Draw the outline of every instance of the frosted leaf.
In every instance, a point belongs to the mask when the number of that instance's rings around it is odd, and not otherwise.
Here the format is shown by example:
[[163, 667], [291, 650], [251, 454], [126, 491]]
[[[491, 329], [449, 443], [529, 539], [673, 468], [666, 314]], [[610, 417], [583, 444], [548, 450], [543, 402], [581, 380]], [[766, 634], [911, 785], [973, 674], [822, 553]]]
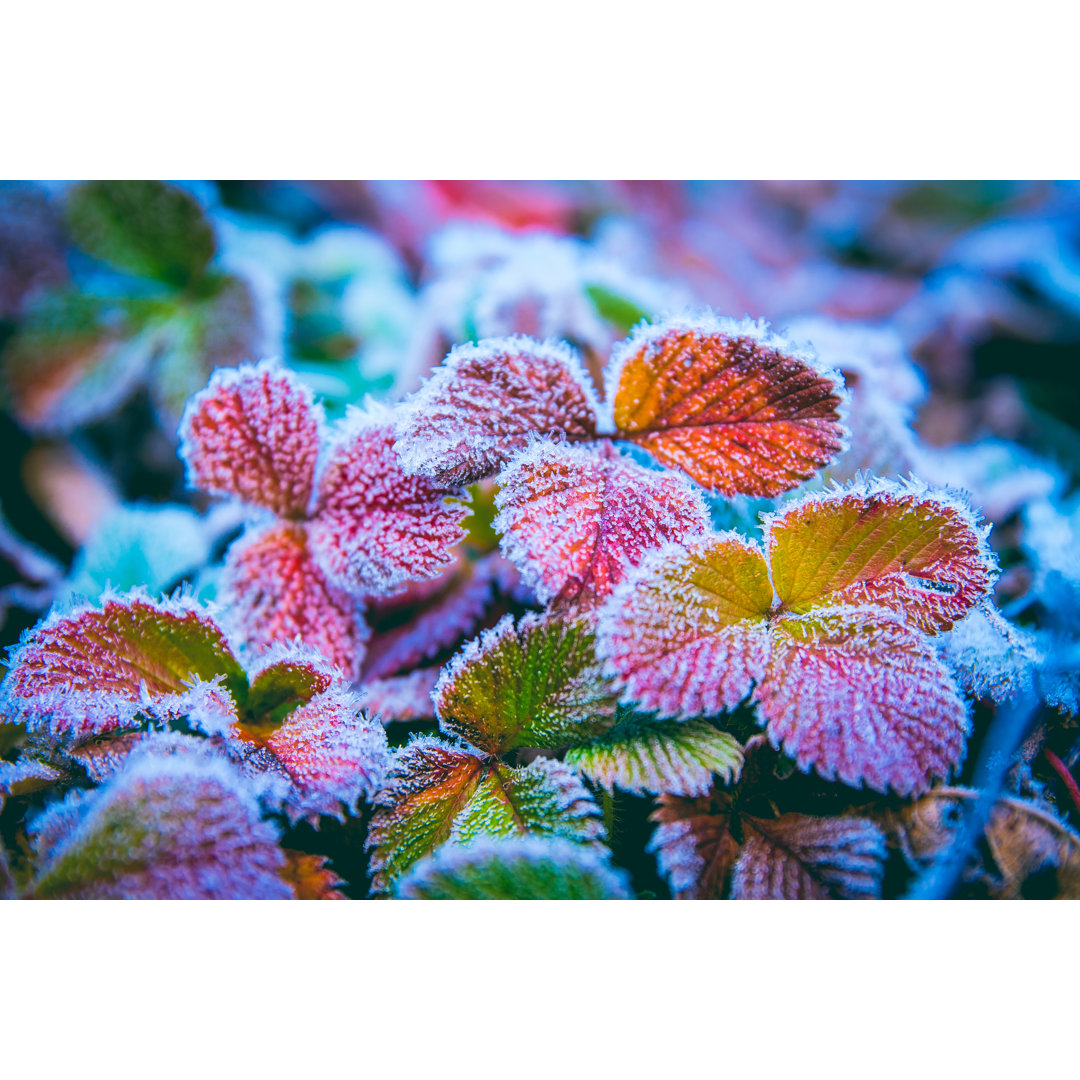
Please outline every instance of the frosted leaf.
[[67, 206], [68, 225], [75, 241], [87, 253], [123, 271], [158, 279], [174, 286], [185, 286], [201, 274], [215, 253], [216, 241], [212, 228], [197, 200], [178, 186], [158, 181], [92, 181], [77, 185], [68, 193]]
[[257, 655], [281, 643], [292, 642], [296, 637], [325, 656], [351, 679], [357, 676], [368, 633], [356, 599], [329, 582], [312, 555], [304, 526], [297, 524], [282, 524], [241, 537], [229, 550], [220, 583], [220, 600], [229, 620], [230, 629]]
[[502, 575], [497, 556], [483, 559], [475, 563], [465, 560], [453, 574], [448, 585], [405, 623], [374, 635], [367, 652], [364, 665], [364, 679], [381, 679], [435, 659], [440, 653], [475, 633], [485, 619]]
[[273, 828], [261, 820], [257, 801], [226, 761], [197, 755], [163, 756], [139, 753], [103, 788], [90, 793], [78, 793], [45, 814], [32, 829], [42, 861], [28, 894], [36, 898], [101, 899], [289, 899], [293, 892], [279, 875], [286, 863]]
[[754, 681], [763, 675], [770, 645], [765, 620], [774, 599], [767, 567], [758, 547], [733, 534], [722, 534], [714, 539], [684, 548], [668, 547], [650, 556], [633, 576], [615, 591], [602, 611], [598, 632], [598, 651], [625, 690], [624, 698], [665, 717], [690, 718], [730, 711], [747, 696]]
[[886, 851], [884, 835], [874, 823], [864, 819], [840, 817], [821, 818], [795, 814], [785, 814], [775, 819], [743, 818], [744, 845], [734, 868], [731, 889], [732, 899], [865, 899], [880, 897]]
[[368, 718], [361, 710], [358, 696], [341, 687], [333, 687], [295, 709], [265, 741], [265, 746], [286, 771], [294, 789], [286, 808], [291, 821], [305, 815], [314, 823], [320, 814], [342, 817], [345, 810], [355, 813], [359, 800], [372, 798], [383, 784], [389, 764], [389, 754], [385, 732], [381, 724]]
[[680, 317], [641, 328], [613, 351], [605, 382], [617, 433], [648, 450], [661, 464], [681, 469], [706, 488], [725, 495], [775, 496], [811, 477], [843, 449], [845, 432], [838, 417], [844, 393], [838, 372], [818, 366], [810, 356], [751, 320], [740, 322], [706, 314], [699, 317]]
[[325, 866], [327, 860], [324, 856], [285, 849], [284, 854], [286, 863], [281, 872], [281, 876], [293, 890], [296, 900], [346, 900], [345, 895], [338, 891], [336, 886], [346, 884], [336, 873]]
[[96, 785], [102, 784], [109, 779], [125, 765], [131, 753], [148, 737], [146, 732], [139, 730], [111, 731], [83, 737], [66, 749], [67, 756], [84, 769], [89, 780]]
[[510, 836], [525, 833], [557, 837], [585, 844], [598, 844], [605, 836], [599, 808], [576, 774], [564, 763], [553, 759], [539, 758], [523, 768], [513, 768], [498, 762], [492, 763], [471, 797], [454, 818], [450, 839], [456, 843], [467, 843], [480, 836]]
[[743, 761], [742, 749], [735, 738], [702, 718], [686, 721], [658, 720], [632, 713], [621, 718], [611, 730], [590, 742], [571, 748], [564, 758], [565, 762], [608, 791], [616, 787], [636, 795], [669, 793], [686, 797], [705, 796], [711, 791], [714, 775], [720, 775], [726, 784], [738, 777]]
[[469, 511], [461, 491], [442, 486], [423, 476], [408, 475], [402, 469], [393, 448], [394, 437], [391, 426], [370, 415], [354, 412], [338, 427], [319, 477], [316, 507], [309, 527], [313, 553], [333, 583], [354, 593], [393, 593], [412, 580], [436, 577], [454, 563], [452, 548], [465, 536], [461, 524]]
[[181, 454], [187, 465], [189, 486], [214, 494], [231, 495], [286, 517], [303, 517], [311, 496], [321, 437], [321, 415], [314, 405], [311, 393], [296, 377], [274, 363], [265, 362], [258, 365], [220, 369], [213, 376], [208, 386], [190, 401], [180, 424]]
[[442, 673], [442, 668], [433, 667], [417, 669], [405, 675], [366, 682], [361, 688], [365, 710], [385, 724], [394, 721], [409, 721], [435, 718], [435, 709], [432, 699], [432, 693]]
[[934, 642], [962, 689], [980, 698], [1000, 703], [1032, 688], [1036, 672], [1044, 658], [1034, 634], [1010, 623], [987, 603], [974, 610]]
[[926, 639], [889, 612], [872, 607], [823, 609], [806, 616], [779, 619], [772, 630], [772, 652], [767, 671], [754, 693], [758, 714], [773, 745], [782, 748], [804, 771], [812, 767], [824, 778], [907, 796], [927, 789], [934, 778], [944, 778], [963, 758], [970, 719], [952, 679]]
[[393, 884], [413, 863], [429, 854], [449, 838], [454, 818], [475, 792], [485, 767], [485, 759], [476, 751], [456, 748], [436, 738], [417, 738], [393, 755], [387, 782], [375, 801], [376, 808], [369, 827], [367, 847], [371, 852], [370, 869], [373, 893], [388, 892]]
[[595, 655], [595, 636], [586, 623], [553, 616], [525, 615], [516, 626], [508, 614], [496, 626], [470, 642], [451, 660], [432, 695], [442, 730], [497, 756], [519, 747], [554, 748], [591, 737], [611, 725], [615, 716], [615, 701]]
[[875, 603], [904, 615], [910, 623], [929, 633], [948, 629], [990, 591], [996, 572], [996, 561], [985, 541], [986, 532], [967, 505], [949, 492], [931, 490], [914, 481], [903, 484], [869, 478], [829, 492], [809, 494], [766, 519], [766, 545], [776, 592], [787, 610], [803, 613], [820, 606]]
[[481, 838], [464, 847], [448, 846], [417, 864], [398, 884], [395, 892], [398, 898], [420, 900], [612, 900], [632, 898], [628, 878], [623, 871], [612, 868], [607, 858], [593, 850], [567, 841], [530, 836], [499, 839]]
[[502, 549], [543, 604], [555, 598], [588, 607], [602, 601], [644, 557], [645, 553], [666, 543], [688, 541], [704, 536], [709, 530], [709, 514], [699, 493], [678, 476], [648, 470], [620, 457], [609, 447], [600, 450], [538, 443], [516, 456], [499, 477], [497, 530], [503, 533]]
[[139, 590], [120, 595], [106, 594], [99, 607], [82, 606], [62, 615], [52, 615], [27, 634], [12, 655], [4, 690], [15, 704], [31, 704], [51, 713], [53, 730], [78, 733], [112, 728], [132, 717], [135, 706], [187, 691], [193, 679], [211, 680], [223, 675], [227, 689], [246, 690], [247, 680], [220, 628], [192, 599], [154, 600]]
[[268, 725], [272, 731], [294, 709], [309, 702], [317, 695], [343, 682], [342, 672], [314, 648], [291, 644], [275, 646], [247, 669], [251, 686], [244, 705], [246, 726], [256, 728]]
[[575, 440], [592, 438], [596, 434], [597, 404], [594, 390], [577, 353], [567, 345], [514, 337], [488, 340], [455, 348], [419, 391], [404, 403], [399, 413], [397, 449], [406, 470], [430, 476], [445, 484], [467, 484], [494, 474], [537, 435]]
[[32, 758], [23, 758], [16, 762], [0, 761], [0, 798], [23, 795], [51, 786], [61, 779], [61, 773], [46, 763]]
[[660, 872], [668, 881], [675, 899], [719, 900], [724, 897], [729, 876], [739, 852], [739, 843], [731, 834], [731, 799], [715, 789], [710, 795], [695, 799], [664, 795], [658, 800], [658, 807], [650, 819], [658, 824], [646, 850], [656, 855]]

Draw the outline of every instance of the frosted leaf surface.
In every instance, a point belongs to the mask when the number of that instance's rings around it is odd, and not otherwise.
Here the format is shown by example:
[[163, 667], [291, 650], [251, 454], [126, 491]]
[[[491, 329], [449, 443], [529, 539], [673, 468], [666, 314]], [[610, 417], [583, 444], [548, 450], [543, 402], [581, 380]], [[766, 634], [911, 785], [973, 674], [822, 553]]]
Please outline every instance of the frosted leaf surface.
[[303, 525], [282, 524], [241, 537], [229, 550], [220, 584], [221, 603], [228, 615], [230, 627], [254, 655], [298, 638], [322, 654], [351, 678], [356, 677], [368, 634], [356, 599], [329, 582], [312, 555]]
[[673, 319], [641, 328], [613, 351], [605, 381], [617, 433], [648, 450], [662, 464], [683, 470], [702, 486], [724, 495], [775, 496], [810, 478], [844, 448], [845, 432], [839, 421], [843, 390], [840, 374], [817, 365], [810, 355], [768, 332], [764, 324], [705, 316]]
[[715, 789], [710, 795], [694, 799], [666, 795], [659, 797], [657, 810], [650, 817], [657, 825], [647, 849], [656, 855], [660, 873], [667, 879], [675, 899], [722, 900], [732, 868], [739, 853], [739, 844], [731, 834], [731, 799]]
[[292, 711], [265, 744], [285, 769], [295, 789], [287, 809], [292, 820], [304, 815], [314, 822], [320, 814], [342, 817], [345, 810], [355, 813], [359, 800], [372, 798], [383, 784], [389, 765], [389, 753], [385, 732], [381, 724], [368, 718], [361, 710], [358, 696], [341, 687], [333, 687]]
[[398, 883], [396, 894], [399, 898], [422, 900], [610, 900], [631, 898], [628, 876], [623, 871], [612, 868], [607, 858], [593, 850], [567, 841], [529, 836], [500, 839], [481, 838], [464, 847], [448, 846], [418, 864]]
[[618, 788], [636, 795], [668, 793], [687, 797], [704, 796], [711, 790], [714, 776], [718, 775], [727, 783], [738, 777], [743, 761], [742, 749], [735, 737], [701, 718], [686, 721], [658, 720], [632, 713], [621, 718], [610, 731], [587, 743], [571, 748], [564, 758], [565, 762], [608, 791]]
[[468, 484], [494, 474], [537, 435], [574, 440], [591, 439], [596, 434], [597, 404], [592, 385], [577, 353], [565, 344], [542, 343], [523, 337], [487, 340], [455, 348], [422, 388], [402, 406], [397, 427], [397, 448], [406, 471], [427, 474], [445, 484]]
[[27, 634], [13, 654], [4, 690], [16, 704], [32, 703], [52, 712], [54, 729], [81, 732], [118, 726], [124, 713], [119, 703], [142, 704], [186, 691], [192, 679], [212, 680], [223, 675], [227, 687], [246, 691], [246, 677], [217, 624], [193, 601], [186, 599], [155, 601], [139, 590], [120, 595], [105, 595], [100, 607], [82, 606], [62, 615], [52, 615]]
[[[71, 808], [62, 803], [38, 820], [34, 833], [49, 833], [48, 853], [29, 892], [37, 898], [103, 899], [289, 899], [293, 892], [279, 875], [285, 861], [273, 827], [260, 820], [259, 804], [226, 761], [194, 755], [161, 756], [139, 753], [103, 789], [73, 796]], [[54, 828], [48, 819], [56, 813], [59, 827]]]
[[910, 623], [929, 633], [946, 630], [990, 591], [997, 565], [974, 514], [960, 499], [944, 491], [932, 491], [915, 482], [901, 484], [871, 478], [845, 488], [808, 495], [766, 520], [766, 543], [775, 589], [782, 603], [790, 610], [803, 613], [819, 606], [875, 603], [904, 615]]
[[668, 542], [684, 542], [704, 536], [709, 528], [709, 514], [699, 493], [678, 476], [648, 470], [618, 456], [609, 446], [599, 450], [539, 443], [518, 455], [500, 475], [495, 528], [504, 534], [502, 549], [543, 604], [556, 598], [588, 607], [602, 601], [649, 552]]
[[365, 710], [385, 724], [394, 721], [435, 719], [435, 709], [432, 700], [432, 693], [442, 673], [442, 669], [437, 667], [417, 669], [406, 675], [374, 680], [361, 686]]
[[50, 786], [61, 779], [61, 773], [44, 762], [29, 758], [23, 758], [16, 762], [0, 761], [0, 797], [16, 796], [38, 790]]
[[884, 833], [872, 822], [864, 819], [840, 817], [822, 818], [786, 813], [777, 819], [743, 818], [745, 843], [734, 868], [731, 887], [732, 899], [865, 899], [880, 897], [886, 849]]
[[944, 778], [963, 758], [970, 720], [952, 679], [926, 639], [888, 611], [866, 607], [823, 609], [806, 616], [779, 619], [772, 631], [772, 653], [766, 674], [754, 693], [759, 719], [766, 724], [770, 741], [791, 756], [804, 771], [812, 766], [823, 778], [907, 796], [927, 789], [934, 778]]
[[269, 509], [284, 517], [303, 517], [311, 496], [321, 437], [321, 415], [314, 405], [311, 393], [296, 377], [274, 363], [265, 362], [260, 365], [218, 369], [207, 386], [190, 401], [181, 422], [181, 454], [187, 465], [189, 486], [214, 494], [236, 496], [245, 502]]
[[759, 548], [734, 534], [726, 534], [685, 548], [668, 547], [650, 556], [633, 576], [613, 593], [601, 614], [598, 633], [598, 652], [626, 691], [623, 697], [663, 716], [689, 719], [731, 710], [749, 694], [753, 682], [763, 676], [770, 646], [765, 620], [774, 599], [766, 565]]
[[497, 762], [492, 764], [467, 803], [454, 818], [450, 839], [457, 843], [467, 843], [480, 836], [510, 836], [525, 833], [557, 837], [585, 844], [598, 844], [605, 836], [599, 808], [575, 772], [562, 761], [540, 758], [523, 768], [514, 768]]
[[393, 449], [394, 437], [390, 424], [355, 411], [338, 426], [319, 477], [316, 507], [309, 529], [313, 552], [332, 582], [354, 593], [393, 593], [412, 580], [436, 577], [454, 563], [452, 548], [465, 536], [461, 524], [469, 511], [460, 490], [440, 485], [425, 477], [404, 472]]
[[290, 644], [275, 646], [249, 667], [250, 690], [245, 701], [245, 714], [254, 725], [268, 725], [273, 731], [292, 710], [310, 701], [317, 695], [343, 682], [342, 673], [329, 661], [313, 648]]
[[1035, 635], [1030, 631], [1010, 623], [992, 607], [981, 605], [936, 640], [935, 644], [962, 688], [980, 698], [1000, 703], [1032, 688], [1036, 672], [1044, 658]]
[[447, 667], [432, 696], [443, 730], [497, 756], [517, 747], [553, 748], [591, 737], [611, 725], [615, 716], [615, 700], [596, 658], [594, 634], [584, 622], [552, 616], [525, 615], [516, 626], [512, 616], [505, 616], [497, 626], [465, 645]]
[[370, 866], [373, 893], [387, 892], [395, 881], [415, 862], [429, 854], [449, 838], [454, 819], [476, 790], [485, 766], [484, 758], [475, 751], [456, 748], [436, 738], [418, 738], [393, 754], [387, 782], [375, 801], [376, 808], [369, 827], [367, 846], [371, 853]]

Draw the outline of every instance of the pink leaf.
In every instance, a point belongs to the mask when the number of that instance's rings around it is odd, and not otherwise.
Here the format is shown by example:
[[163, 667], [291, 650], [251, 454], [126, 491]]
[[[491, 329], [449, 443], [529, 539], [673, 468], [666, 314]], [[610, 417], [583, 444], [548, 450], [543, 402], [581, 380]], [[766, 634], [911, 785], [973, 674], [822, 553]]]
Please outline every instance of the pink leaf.
[[710, 516], [699, 493], [680, 477], [648, 470], [620, 457], [611, 447], [595, 449], [538, 443], [517, 456], [500, 476], [496, 528], [504, 533], [503, 549], [543, 604], [556, 598], [590, 606], [602, 601], [650, 551], [668, 542], [687, 542], [706, 535]]
[[494, 474], [536, 434], [573, 439], [591, 439], [596, 433], [597, 402], [591, 383], [576, 352], [565, 344], [541, 343], [522, 337], [488, 340], [455, 348], [424, 386], [403, 406], [397, 428], [399, 453], [405, 469], [437, 478], [442, 483], [470, 483]]
[[283, 524], [243, 537], [229, 549], [222, 581], [222, 602], [237, 633], [256, 655], [277, 644], [292, 642], [296, 637], [325, 656], [351, 679], [357, 676], [368, 632], [355, 599], [328, 581], [311, 554], [304, 525]]
[[181, 453], [187, 464], [190, 485], [213, 494], [232, 495], [286, 517], [303, 517], [311, 495], [320, 441], [321, 415], [314, 405], [311, 393], [294, 376], [271, 362], [216, 371], [208, 386], [190, 401], [181, 423]]
[[409, 674], [366, 682], [361, 689], [365, 709], [384, 724], [394, 721], [406, 722], [416, 720], [435, 719], [435, 713], [432, 692], [442, 673], [442, 669], [438, 667], [416, 669]]
[[436, 577], [454, 562], [453, 547], [465, 536], [461, 524], [469, 511], [462, 492], [404, 472], [393, 449], [394, 438], [391, 426], [363, 413], [353, 413], [340, 427], [319, 478], [317, 504], [310, 526], [311, 547], [318, 562], [333, 583], [356, 594], [396, 592], [411, 580]]
[[803, 770], [813, 767], [823, 777], [884, 792], [891, 789], [904, 796], [925, 791], [933, 778], [944, 778], [962, 759], [970, 721], [951, 677], [926, 640], [894, 614], [869, 606], [860, 608], [823, 609], [802, 617], [790, 616], [777, 621], [772, 631], [772, 658], [754, 697], [771, 742], [793, 757]]

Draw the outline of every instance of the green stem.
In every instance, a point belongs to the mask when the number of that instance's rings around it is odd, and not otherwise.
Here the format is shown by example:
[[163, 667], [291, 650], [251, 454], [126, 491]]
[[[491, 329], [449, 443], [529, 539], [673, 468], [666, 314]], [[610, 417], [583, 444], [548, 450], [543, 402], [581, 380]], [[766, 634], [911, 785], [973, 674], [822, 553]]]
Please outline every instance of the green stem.
[[607, 836], [607, 843], [609, 848], [613, 847], [615, 835], [615, 797], [613, 792], [601, 790], [601, 804], [604, 824]]

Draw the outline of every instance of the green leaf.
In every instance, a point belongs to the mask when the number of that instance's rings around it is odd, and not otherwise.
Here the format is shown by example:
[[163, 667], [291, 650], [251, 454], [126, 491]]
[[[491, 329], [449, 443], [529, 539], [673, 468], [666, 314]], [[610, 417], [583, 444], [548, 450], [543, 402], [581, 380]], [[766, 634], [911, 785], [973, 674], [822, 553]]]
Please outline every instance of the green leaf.
[[721, 776], [727, 784], [739, 775], [744, 760], [741, 746], [734, 736], [718, 729], [706, 719], [700, 718], [685, 721], [661, 720], [628, 711], [611, 730], [591, 742], [571, 749], [565, 757], [566, 763], [609, 791], [616, 787], [634, 794], [673, 794], [687, 797], [704, 796], [710, 791], [714, 774]]
[[467, 843], [481, 836], [510, 836], [528, 833], [552, 836], [587, 844], [602, 840], [604, 833], [600, 810], [578, 777], [564, 763], [551, 759], [537, 759], [524, 768], [514, 768], [501, 763], [493, 764], [467, 803], [454, 819], [450, 839], [457, 843]]
[[615, 717], [615, 700], [595, 655], [595, 635], [585, 622], [527, 614], [516, 626], [511, 616], [504, 617], [495, 627], [467, 644], [449, 664], [433, 695], [442, 730], [498, 756], [518, 747], [552, 748], [582, 741], [606, 729]]
[[598, 900], [630, 898], [626, 874], [610, 867], [606, 858], [594, 851], [565, 841], [528, 837], [508, 840], [480, 840], [466, 847], [446, 847], [434, 856], [422, 861], [397, 885], [396, 896], [407, 899], [450, 900]]
[[251, 684], [243, 712], [242, 727], [246, 733], [264, 739], [277, 730], [289, 714], [341, 680], [341, 676], [328, 661], [312, 648], [277, 647], [265, 657], [251, 676]]
[[637, 323], [649, 318], [650, 314], [625, 296], [619, 295], [600, 285], [588, 285], [585, 290], [595, 307], [599, 316], [617, 329], [621, 334], [628, 334]]
[[75, 186], [69, 194], [67, 207], [68, 223], [74, 240], [84, 251], [119, 270], [156, 279], [177, 287], [188, 285], [203, 273], [216, 252], [216, 240], [212, 226], [197, 201], [181, 188], [158, 181], [92, 181]]

